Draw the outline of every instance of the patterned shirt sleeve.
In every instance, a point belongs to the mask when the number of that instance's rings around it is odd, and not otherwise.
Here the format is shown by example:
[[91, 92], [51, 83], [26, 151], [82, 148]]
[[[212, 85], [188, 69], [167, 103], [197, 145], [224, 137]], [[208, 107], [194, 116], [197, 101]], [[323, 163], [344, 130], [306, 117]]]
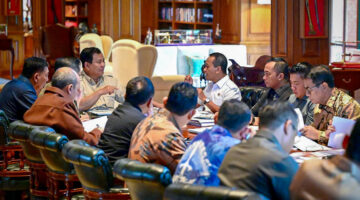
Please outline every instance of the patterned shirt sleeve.
[[174, 173], [177, 166], [180, 161], [181, 158], [184, 153], [186, 148], [186, 144], [184, 140], [179, 134], [180, 133], [169, 133], [162, 139], [161, 143], [158, 148], [159, 153], [159, 157], [163, 163], [167, 166], [169, 166], [170, 170], [173, 174]]

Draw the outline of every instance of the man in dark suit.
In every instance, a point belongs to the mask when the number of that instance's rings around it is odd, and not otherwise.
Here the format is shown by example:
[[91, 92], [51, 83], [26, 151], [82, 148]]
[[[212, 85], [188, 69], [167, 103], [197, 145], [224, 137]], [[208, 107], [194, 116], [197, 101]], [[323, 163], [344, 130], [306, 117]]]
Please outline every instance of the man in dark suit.
[[113, 164], [117, 159], [126, 158], [128, 155], [129, 148], [132, 134], [135, 128], [140, 121], [145, 118], [147, 114], [152, 112], [152, 98], [154, 94], [154, 88], [152, 82], [146, 77], [135, 77], [128, 82], [126, 89], [125, 102], [121, 105], [119, 105], [109, 117], [103, 134], [102, 135], [98, 147], [104, 150], [108, 157], [111, 164]]

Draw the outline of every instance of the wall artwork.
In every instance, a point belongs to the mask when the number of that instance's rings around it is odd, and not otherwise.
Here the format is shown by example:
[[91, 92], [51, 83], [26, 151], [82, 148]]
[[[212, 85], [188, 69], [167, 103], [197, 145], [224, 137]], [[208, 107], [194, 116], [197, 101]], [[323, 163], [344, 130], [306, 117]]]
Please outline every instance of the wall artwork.
[[300, 0], [300, 38], [304, 39], [313, 38], [327, 38], [328, 36], [328, 7], [329, 5], [328, 0]]
[[8, 16], [16, 16], [21, 15], [21, 5], [22, 1], [20, 0], [5, 0], [5, 15]]

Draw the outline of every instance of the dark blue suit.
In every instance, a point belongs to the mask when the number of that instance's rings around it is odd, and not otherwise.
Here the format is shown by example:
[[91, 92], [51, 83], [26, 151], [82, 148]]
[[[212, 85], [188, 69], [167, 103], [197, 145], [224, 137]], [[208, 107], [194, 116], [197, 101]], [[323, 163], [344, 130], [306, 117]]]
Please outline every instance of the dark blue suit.
[[105, 127], [104, 131], [101, 136], [100, 140], [97, 146], [103, 150], [106, 154], [111, 164], [114, 164], [115, 161], [122, 158], [127, 158], [131, 140], [132, 134], [137, 125], [141, 120], [145, 118], [145, 115], [142, 113], [140, 108], [129, 103], [130, 102], [125, 101], [123, 105], [119, 105], [109, 117]]
[[0, 109], [4, 111], [11, 122], [17, 120], [23, 120], [23, 116], [26, 111], [30, 108], [37, 98], [37, 94], [34, 88], [29, 79], [21, 75], [20, 74], [19, 78], [13, 80], [7, 83], [2, 90], [0, 94]]

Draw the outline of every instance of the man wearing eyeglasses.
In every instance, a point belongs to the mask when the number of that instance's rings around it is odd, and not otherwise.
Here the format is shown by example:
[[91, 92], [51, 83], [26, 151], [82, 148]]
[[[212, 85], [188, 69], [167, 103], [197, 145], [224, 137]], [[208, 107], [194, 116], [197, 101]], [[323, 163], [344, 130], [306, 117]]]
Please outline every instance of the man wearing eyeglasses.
[[356, 119], [360, 117], [360, 104], [353, 98], [347, 94], [337, 88], [335, 88], [333, 75], [327, 66], [317, 66], [311, 70], [307, 77], [305, 81], [305, 85], [306, 93], [312, 103], [317, 104], [314, 109], [314, 122], [309, 126], [305, 126], [301, 131], [305, 136], [311, 139], [316, 140], [320, 143], [326, 144], [329, 138], [329, 134], [335, 130], [332, 125], [332, 120], [334, 116], [351, 119]]

